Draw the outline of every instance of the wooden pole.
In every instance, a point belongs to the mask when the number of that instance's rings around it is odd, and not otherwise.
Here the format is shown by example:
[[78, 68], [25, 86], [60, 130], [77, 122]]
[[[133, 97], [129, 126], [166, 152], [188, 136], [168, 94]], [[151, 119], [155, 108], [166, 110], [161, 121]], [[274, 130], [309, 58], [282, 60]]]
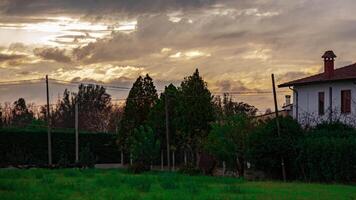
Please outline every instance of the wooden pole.
[[175, 151], [172, 151], [172, 169], [174, 172], [175, 168]]
[[184, 164], [187, 165], [187, 154], [185, 150], [184, 153]]
[[48, 79], [48, 75], [46, 75], [46, 88], [47, 104], [47, 125], [48, 141], [48, 163], [51, 167], [52, 163], [52, 152], [51, 135], [51, 126], [50, 113], [49, 96], [49, 92]]
[[133, 164], [132, 153], [130, 151], [130, 165], [132, 165]]
[[169, 102], [168, 93], [166, 90], [165, 99], [165, 110], [166, 120], [165, 118], [166, 124], [166, 141], [167, 145], [166, 143], [167, 149], [167, 162], [168, 170], [170, 170], [170, 149], [169, 132], [169, 113], [168, 106]]
[[[278, 106], [277, 102], [276, 93], [275, 83], [274, 74], [271, 75], [272, 80], [273, 94], [274, 98], [275, 112], [277, 131], [278, 137], [280, 137], [280, 128], [278, 112]], [[284, 160], [283, 156], [281, 156], [281, 162], [282, 172], [283, 180], [286, 181], [286, 174]]]
[[75, 149], [75, 160], [77, 164], [79, 161], [79, 138], [78, 123], [78, 102], [76, 102], [75, 105], [75, 146], [76, 144]]
[[164, 159], [163, 155], [163, 153], [164, 155], [163, 150], [161, 150], [161, 169], [163, 172], [164, 166]]
[[121, 152], [121, 165], [124, 166], [124, 154], [122, 149]]

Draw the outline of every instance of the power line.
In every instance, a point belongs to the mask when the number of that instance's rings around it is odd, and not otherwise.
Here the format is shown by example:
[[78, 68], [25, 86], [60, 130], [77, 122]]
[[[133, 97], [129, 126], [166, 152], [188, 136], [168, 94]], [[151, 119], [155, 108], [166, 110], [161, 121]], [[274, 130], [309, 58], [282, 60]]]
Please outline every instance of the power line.
[[124, 87], [120, 86], [109, 85], [98, 83], [85, 82], [69, 81], [62, 80], [56, 79], [49, 79], [57, 82], [58, 82], [70, 84], [74, 84], [81, 85], [79, 84], [90, 85], [98, 85], [108, 88], [122, 89], [126, 90], [130, 90], [132, 88], [128, 87]]
[[32, 79], [20, 80], [8, 81], [4, 81], [0, 82], [0, 84], [15, 83], [26, 82], [37, 81], [42, 80], [43, 81], [46, 79], [40, 78], [36, 79]]

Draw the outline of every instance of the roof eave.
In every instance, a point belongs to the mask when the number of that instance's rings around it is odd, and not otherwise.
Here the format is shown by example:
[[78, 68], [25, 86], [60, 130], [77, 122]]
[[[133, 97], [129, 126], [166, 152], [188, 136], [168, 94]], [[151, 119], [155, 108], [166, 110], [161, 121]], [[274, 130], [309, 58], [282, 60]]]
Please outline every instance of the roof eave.
[[312, 81], [311, 82], [297, 83], [289, 82], [278, 85], [278, 88], [288, 87], [293, 86], [310, 85], [316, 83], [325, 83], [332, 82], [349, 81], [356, 80], [356, 76], [355, 78], [340, 79], [328, 80]]

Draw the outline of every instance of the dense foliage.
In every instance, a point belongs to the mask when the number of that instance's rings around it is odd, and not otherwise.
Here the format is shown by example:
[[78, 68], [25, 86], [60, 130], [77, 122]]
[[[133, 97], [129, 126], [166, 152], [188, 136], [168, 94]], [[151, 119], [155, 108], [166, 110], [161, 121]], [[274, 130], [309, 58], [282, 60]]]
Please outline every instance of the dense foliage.
[[307, 132], [305, 137], [299, 141], [299, 145], [298, 147], [300, 151], [297, 160], [298, 163], [301, 167], [302, 171], [301, 175], [304, 180], [311, 181], [334, 182], [334, 181], [343, 182], [356, 182], [356, 130], [349, 127], [338, 122], [330, 124], [322, 124]]
[[150, 166], [153, 165], [153, 161], [159, 157], [160, 147], [159, 141], [157, 140], [156, 139], [153, 131], [150, 127], [146, 126], [140, 126], [139, 128], [135, 129], [134, 133], [132, 137], [131, 145], [131, 149], [132, 157], [135, 163], [143, 166], [144, 168], [149, 169]]
[[306, 130], [302, 130], [295, 120], [288, 118], [280, 118], [281, 130], [281, 136], [276, 135], [276, 124], [275, 120], [270, 120], [265, 123], [259, 124], [249, 136], [249, 150], [248, 155], [249, 161], [253, 164], [254, 168], [264, 171], [267, 175], [273, 178], [281, 178], [281, 158], [284, 158], [288, 179], [297, 179], [307, 181], [334, 182], [356, 182], [356, 130], [352, 128], [337, 122], [329, 124], [322, 124]]
[[151, 77], [147, 74], [143, 79], [140, 75], [133, 85], [129, 93], [124, 109], [122, 120], [120, 121], [119, 138], [118, 142], [123, 150], [130, 149], [133, 134], [135, 130], [146, 123], [148, 119], [149, 113], [151, 109], [155, 104], [158, 98], [157, 92], [154, 85]]
[[[43, 165], [48, 163], [47, 144], [47, 129], [0, 129], [0, 165], [9, 165], [30, 164]], [[99, 133], [95, 134], [87, 133], [80, 133], [79, 140], [80, 160], [87, 163], [91, 162], [102, 163], [116, 163], [120, 161], [120, 153], [115, 142], [117, 137], [115, 134]], [[74, 163], [75, 157], [75, 135], [73, 131], [67, 131], [64, 130], [60, 131], [56, 131], [52, 132], [52, 146], [53, 162], [56, 164], [65, 164]]]
[[226, 162], [228, 167], [229, 167], [235, 171], [237, 171], [240, 176], [244, 176], [245, 160], [247, 148], [247, 138], [251, 130], [252, 126], [250, 120], [246, 114], [238, 114], [236, 115], [229, 116], [222, 122], [213, 124], [212, 129], [209, 134], [205, 141], [205, 150], [216, 157], [220, 160]]

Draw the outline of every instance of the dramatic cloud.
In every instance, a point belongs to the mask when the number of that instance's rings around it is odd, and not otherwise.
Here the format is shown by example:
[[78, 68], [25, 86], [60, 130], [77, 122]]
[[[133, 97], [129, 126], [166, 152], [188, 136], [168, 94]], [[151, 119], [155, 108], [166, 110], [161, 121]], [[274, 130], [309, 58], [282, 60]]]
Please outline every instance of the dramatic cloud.
[[5, 62], [15, 60], [21, 59], [25, 57], [25, 55], [13, 54], [0, 54], [0, 63], [3, 62]]
[[66, 55], [65, 51], [63, 48], [62, 50], [58, 48], [37, 48], [33, 50], [35, 55], [40, 57], [45, 60], [53, 60], [57, 62], [60, 62], [67, 63], [71, 61], [71, 59], [70, 57]]
[[[354, 13], [356, 6], [353, 0], [316, 0], [312, 1], [272, 0], [129, 0], [53, 0], [49, 1], [45, 0], [0, 0], [0, 78], [6, 80], [44, 77], [45, 74], [66, 80], [91, 81], [114, 84], [130, 85], [138, 75], [149, 73], [160, 87], [171, 82], [178, 85], [181, 80], [192, 73], [197, 67], [213, 92], [234, 91], [254, 92], [271, 90], [270, 74], [274, 73], [278, 83], [318, 73], [322, 70], [322, 53], [326, 50], [333, 49], [337, 55], [336, 66], [341, 67], [356, 61], [354, 50], [356, 46], [356, 17]], [[263, 110], [273, 104], [270, 94], [248, 95], [239, 94], [235, 98], [254, 104]], [[279, 92], [279, 101], [283, 101], [284, 91]]]
[[162, 11], [172, 10], [189, 9], [202, 7], [214, 3], [214, 0], [148, 0], [150, 1], [142, 0], [99, 0], [101, 1], [93, 0], [54, 0], [50, 1], [38, 0], [33, 0], [29, 1], [25, 0], [6, 0], [0, 4], [0, 9], [4, 14], [18, 15], [49, 14], [57, 14], [61, 12], [78, 13], [78, 12], [82, 14], [96, 12], [94, 13], [113, 12], [122, 12], [130, 14], [163, 12]]

